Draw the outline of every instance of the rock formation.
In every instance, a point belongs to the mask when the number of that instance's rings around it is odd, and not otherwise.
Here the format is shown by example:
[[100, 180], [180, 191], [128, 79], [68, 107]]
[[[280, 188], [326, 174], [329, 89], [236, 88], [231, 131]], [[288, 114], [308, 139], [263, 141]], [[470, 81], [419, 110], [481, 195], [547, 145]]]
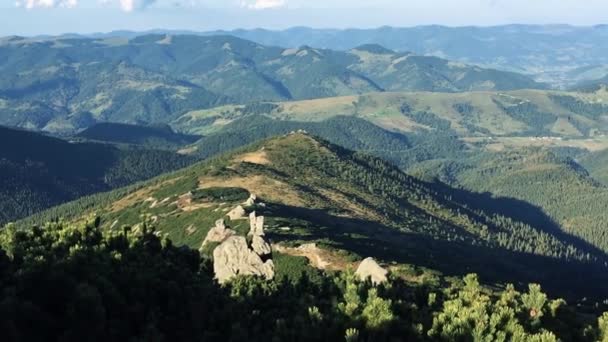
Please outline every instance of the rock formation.
[[[223, 283], [238, 275], [252, 275], [261, 276], [268, 280], [274, 278], [274, 265], [272, 260], [270, 259], [272, 251], [271, 246], [264, 238], [264, 216], [257, 217], [254, 211], [250, 215], [250, 226], [251, 246], [249, 246], [246, 238], [239, 236], [228, 236], [213, 252], [215, 278], [221, 283]], [[216, 223], [216, 229], [220, 231], [223, 226], [223, 219]], [[229, 230], [224, 227], [224, 231]]]
[[226, 228], [224, 219], [220, 219], [215, 222], [215, 227], [211, 228], [208, 233], [203, 243], [201, 248], [209, 243], [213, 242], [222, 243], [231, 236], [235, 235], [235, 231], [230, 229]]
[[369, 257], [364, 259], [356, 270], [355, 275], [359, 277], [363, 281], [371, 278], [372, 283], [376, 285], [387, 281], [387, 277], [388, 271], [383, 268], [379, 266], [375, 259]]
[[250, 219], [250, 230], [248, 234], [248, 235], [253, 236], [263, 236], [265, 235], [264, 230], [264, 216], [256, 216], [255, 210], [254, 212], [251, 212], [249, 217]]
[[257, 255], [261, 256], [265, 256], [270, 255], [272, 251], [271, 248], [270, 244], [269, 244], [260, 236], [253, 236], [252, 243], [252, 248]]
[[235, 220], [244, 218], [246, 214], [246, 212], [242, 206], [240, 205], [238, 206], [226, 214], [228, 215], [231, 220]]
[[215, 276], [219, 283], [224, 283], [229, 280], [238, 275], [250, 275], [261, 276], [268, 280], [274, 278], [274, 265], [272, 260], [263, 261], [261, 257], [253, 250], [248, 247], [246, 237], [236, 236], [231, 236], [214, 250], [213, 255]]

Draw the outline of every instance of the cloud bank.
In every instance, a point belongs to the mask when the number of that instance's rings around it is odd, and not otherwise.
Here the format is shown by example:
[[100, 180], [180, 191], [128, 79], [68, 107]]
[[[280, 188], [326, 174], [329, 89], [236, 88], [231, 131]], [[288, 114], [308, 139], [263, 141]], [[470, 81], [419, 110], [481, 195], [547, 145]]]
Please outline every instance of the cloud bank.
[[27, 9], [40, 8], [46, 8], [61, 7], [70, 8], [74, 7], [78, 5], [78, 0], [17, 0], [14, 4], [18, 7], [23, 7]]
[[241, 2], [241, 6], [245, 8], [261, 10], [262, 9], [269, 9], [283, 7], [286, 5], [286, 0], [249, 0], [247, 1], [243, 1]]
[[119, 0], [121, 9], [126, 12], [131, 12], [135, 10], [140, 10], [144, 9], [153, 4], [157, 1], [155, 0]]

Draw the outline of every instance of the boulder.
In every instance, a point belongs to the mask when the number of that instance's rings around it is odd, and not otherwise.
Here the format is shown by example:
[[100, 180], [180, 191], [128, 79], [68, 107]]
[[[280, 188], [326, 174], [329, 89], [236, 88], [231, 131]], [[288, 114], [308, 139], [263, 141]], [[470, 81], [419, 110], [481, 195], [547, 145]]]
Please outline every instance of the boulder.
[[387, 277], [388, 271], [383, 268], [372, 258], [368, 257], [361, 262], [355, 273], [356, 276], [363, 281], [371, 278], [372, 283], [376, 285], [387, 281]]
[[214, 242], [221, 243], [230, 237], [236, 234], [233, 230], [226, 228], [224, 219], [216, 220], [215, 226], [209, 230], [201, 248], [205, 246], [209, 243]]
[[246, 212], [242, 206], [240, 205], [238, 206], [226, 214], [228, 215], [231, 220], [235, 220], [244, 218], [246, 214]]
[[270, 244], [269, 244], [260, 236], [253, 236], [252, 243], [252, 248], [255, 253], [261, 256], [263, 256], [270, 255], [272, 250]]
[[263, 261], [261, 257], [248, 247], [246, 237], [236, 236], [232, 236], [216, 247], [213, 253], [215, 278], [222, 284], [238, 275], [250, 275], [259, 276], [269, 280], [274, 277], [274, 265], [272, 260]]

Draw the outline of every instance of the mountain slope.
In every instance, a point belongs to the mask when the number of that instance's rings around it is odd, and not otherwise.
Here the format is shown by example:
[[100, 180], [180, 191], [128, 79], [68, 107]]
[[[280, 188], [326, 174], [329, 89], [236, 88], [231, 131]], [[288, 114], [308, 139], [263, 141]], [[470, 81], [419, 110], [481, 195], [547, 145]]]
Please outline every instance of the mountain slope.
[[255, 114], [263, 114], [277, 119], [306, 122], [319, 122], [335, 116], [352, 116], [367, 120], [385, 129], [400, 132], [430, 132], [447, 133], [465, 137], [527, 137], [550, 136], [576, 138], [602, 136], [608, 131], [606, 120], [608, 116], [608, 93], [602, 90], [590, 93], [526, 90], [502, 92], [435, 93], [427, 92], [377, 93], [302, 101], [263, 103], [256, 106], [225, 106], [204, 110], [188, 112], [171, 123], [178, 130], [198, 134], [208, 134], [237, 119]]
[[92, 126], [77, 134], [76, 137], [83, 139], [101, 142], [136, 145], [151, 148], [176, 149], [181, 146], [193, 143], [198, 140], [201, 136], [181, 134], [175, 132], [168, 126], [142, 126], [112, 123], [100, 123]]
[[192, 159], [174, 153], [150, 150], [122, 150], [109, 145], [85, 143], [71, 143], [35, 133], [4, 128], [0, 126], [0, 225], [30, 215], [42, 210], [86, 195], [119, 187], [188, 165]]
[[[267, 217], [268, 233], [274, 243], [292, 243], [315, 242], [359, 256], [371, 255], [384, 260], [412, 263], [438, 269], [450, 274], [472, 271], [480, 272], [494, 280], [504, 280], [508, 277], [524, 280], [544, 281], [554, 289], [569, 290], [585, 288], [590, 293], [602, 292], [588, 280], [602, 273], [590, 270], [600, 265], [606, 257], [603, 253], [574, 238], [566, 238], [558, 231], [537, 229], [502, 215], [498, 201], [419, 180], [407, 175], [380, 159], [349, 151], [300, 133], [296, 133], [264, 141], [135, 187], [58, 207], [23, 223], [27, 224], [50, 217], [65, 216], [76, 218], [96, 213], [101, 216], [101, 225], [107, 229], [137, 224], [143, 215], [155, 223], [159, 234], [168, 236], [176, 243], [198, 247], [213, 223], [252, 193], [257, 195], [264, 204], [254, 208]], [[249, 228], [246, 221], [236, 220], [228, 222], [236, 231], [245, 232]], [[551, 283], [557, 269], [572, 276], [566, 277], [559, 273], [560, 279], [568, 279], [568, 285]], [[482, 209], [477, 202], [483, 202], [486, 208]]]
[[[551, 219], [531, 216], [526, 218], [526, 212], [521, 212], [521, 219], [536, 226], [554, 227], [573, 235], [578, 236], [601, 250], [608, 251], [608, 217], [604, 205], [608, 202], [608, 188], [592, 178], [582, 166], [567, 158], [559, 157], [547, 149], [539, 148], [520, 148], [507, 151], [488, 153], [480, 153], [464, 159], [444, 161], [432, 161], [418, 165], [410, 170], [413, 174], [431, 176], [453, 185], [481, 193], [490, 193], [494, 196], [508, 197], [529, 203], [543, 209]], [[602, 174], [600, 157], [606, 153], [591, 153], [590, 157], [598, 161], [598, 168], [593, 171]], [[514, 205], [510, 210], [519, 211]]]
[[396, 53], [375, 45], [365, 45], [349, 50], [350, 54], [356, 56], [358, 60], [353, 64], [349, 68], [367, 76], [374, 80], [384, 89], [388, 91], [428, 91], [449, 92], [489, 90], [509, 90], [527, 88], [542, 88], [542, 85], [521, 74], [512, 73], [470, 66], [465, 64], [452, 62], [437, 57], [417, 56], [410, 53]]

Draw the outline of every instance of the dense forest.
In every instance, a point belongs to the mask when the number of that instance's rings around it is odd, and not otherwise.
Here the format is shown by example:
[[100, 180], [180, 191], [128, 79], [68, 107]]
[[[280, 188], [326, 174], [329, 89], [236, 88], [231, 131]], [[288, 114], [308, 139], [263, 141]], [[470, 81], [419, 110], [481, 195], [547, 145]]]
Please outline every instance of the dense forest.
[[175, 133], [170, 126], [166, 125], [145, 126], [113, 123], [99, 123], [88, 128], [79, 133], [74, 137], [99, 142], [143, 146], [150, 149], [165, 149], [174, 150], [185, 145], [193, 143], [198, 140], [200, 136]]
[[173, 152], [143, 149], [118, 148], [111, 145], [87, 143], [72, 143], [37, 133], [0, 127], [0, 224], [28, 216], [47, 208], [90, 194], [120, 187], [186, 166], [192, 162], [191, 158], [178, 155]]
[[426, 341], [604, 341], [608, 336], [608, 315], [580, 315], [563, 300], [548, 298], [539, 285], [531, 284], [521, 292], [509, 284], [503, 290], [492, 290], [481, 285], [474, 273], [450, 282], [411, 282], [396, 274], [386, 283], [376, 286], [369, 281], [358, 281], [351, 271], [328, 274], [285, 276], [269, 281], [240, 276], [224, 286], [217, 286], [207, 259], [196, 251], [175, 246], [170, 240], [156, 237], [154, 225], [145, 225], [139, 233], [126, 226], [120, 231], [101, 231], [96, 220], [78, 225], [56, 222], [25, 230], [6, 229], [0, 235], [0, 291], [3, 295], [0, 301], [0, 321], [5, 341], [100, 341], [113, 340], [150, 341], [284, 340], [303, 341], [396, 341], [417, 340]]

